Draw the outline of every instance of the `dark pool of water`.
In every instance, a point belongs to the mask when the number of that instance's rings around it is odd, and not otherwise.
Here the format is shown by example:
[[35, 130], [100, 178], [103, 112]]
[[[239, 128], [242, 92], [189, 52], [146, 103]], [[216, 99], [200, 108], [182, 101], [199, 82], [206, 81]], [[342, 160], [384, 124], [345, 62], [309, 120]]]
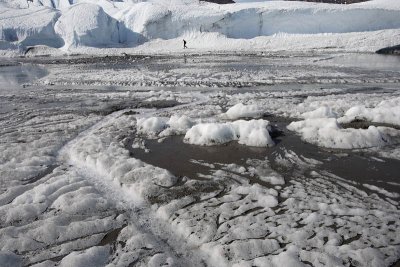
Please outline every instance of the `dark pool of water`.
[[370, 153], [356, 152], [349, 150], [325, 149], [302, 141], [300, 137], [285, 129], [288, 122], [281, 122], [277, 124], [282, 131], [282, 135], [275, 138], [276, 146], [267, 148], [258, 148], [241, 145], [236, 142], [231, 142], [227, 144], [215, 146], [199, 146], [187, 144], [183, 142], [183, 136], [173, 136], [166, 138], [162, 143], [155, 140], [146, 140], [146, 147], [151, 151], [147, 153], [140, 149], [130, 149], [133, 157], [140, 159], [148, 163], [168, 170], [176, 176], [186, 176], [194, 179], [198, 179], [198, 173], [207, 174], [212, 170], [209, 166], [204, 166], [191, 162], [190, 160], [202, 161], [206, 163], [220, 163], [227, 164], [234, 163], [239, 165], [246, 166], [246, 159], [269, 159], [271, 166], [288, 180], [293, 176], [296, 168], [287, 170], [283, 170], [273, 164], [275, 157], [279, 154], [284, 156], [285, 152], [290, 150], [294, 152], [299, 156], [303, 156], [307, 158], [315, 159], [323, 163], [307, 171], [326, 171], [347, 180], [357, 182], [363, 191], [370, 191], [366, 188], [360, 186], [363, 184], [370, 184], [378, 186], [392, 192], [396, 192], [400, 193], [400, 187], [389, 183], [399, 183], [399, 162], [398, 160], [375, 157], [371, 157]]

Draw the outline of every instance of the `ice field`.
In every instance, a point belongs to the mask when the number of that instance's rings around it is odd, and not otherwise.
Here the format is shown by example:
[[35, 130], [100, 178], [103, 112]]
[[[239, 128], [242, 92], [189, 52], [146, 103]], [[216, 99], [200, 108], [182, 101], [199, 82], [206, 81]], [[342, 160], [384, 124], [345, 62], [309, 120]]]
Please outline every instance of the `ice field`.
[[[400, 56], [374, 54], [381, 49], [399, 55], [400, 33], [400, 0], [375, 0], [346, 5], [288, 1], [238, 1], [234, 4], [222, 5], [192, 0], [109, 1], [105, 0], [0, 0], [0, 266], [70, 267], [137, 266], [243, 266], [294, 267], [299, 266], [400, 267]], [[183, 50], [183, 38], [189, 47]]]
[[[383, 55], [375, 57], [376, 67], [360, 63], [357, 68], [343, 62], [341, 53], [328, 60], [326, 55], [279, 57], [220, 55], [210, 62], [208, 56], [116, 57], [28, 58], [18, 63], [9, 58], [1, 69], [1, 129], [0, 262], [2, 266], [335, 266], [390, 266], [400, 259], [399, 207], [400, 185], [398, 178], [400, 129], [398, 78], [399, 66]], [[274, 85], [250, 83], [246, 76], [256, 72], [260, 80], [267, 79], [274, 66], [279, 69], [283, 63], [293, 76], [301, 72], [300, 78], [290, 77]], [[130, 64], [141, 61], [142, 86], [122, 86], [138, 71]], [[194, 65], [168, 86], [153, 81], [158, 77], [171, 77], [189, 65]], [[337, 70], [332, 76], [342, 75], [347, 84], [338, 83], [331, 77], [325, 77], [327, 70]], [[207, 77], [206, 66], [209, 72], [226, 74], [227, 84], [220, 88], [223, 78]], [[354, 80], [358, 73], [367, 73], [366, 81]], [[318, 81], [307, 82], [309, 70]], [[170, 67], [154, 70], [168, 60]], [[319, 68], [313, 67], [316, 62], [322, 62]], [[367, 56], [357, 62], [366, 62]], [[121, 72], [127, 73], [124, 80]]]

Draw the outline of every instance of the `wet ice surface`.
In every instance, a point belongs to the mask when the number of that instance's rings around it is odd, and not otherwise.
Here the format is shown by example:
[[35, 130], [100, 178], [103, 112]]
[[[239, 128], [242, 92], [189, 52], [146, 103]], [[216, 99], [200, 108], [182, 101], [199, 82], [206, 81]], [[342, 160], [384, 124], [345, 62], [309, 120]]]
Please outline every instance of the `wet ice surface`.
[[104, 85], [140, 86], [169, 86], [222, 87], [237, 87], [293, 83], [304, 84], [337, 83], [394, 83], [399, 82], [399, 78], [394, 74], [399, 72], [399, 59], [392, 59], [382, 55], [356, 54], [325, 54], [317, 53], [311, 56], [307, 54], [287, 54], [283, 53], [260, 54], [202, 55], [193, 54], [149, 56], [128, 55], [122, 56], [108, 56], [101, 59], [88, 57], [61, 59], [46, 58], [42, 59], [27, 59], [26, 62], [35, 62], [49, 64], [50, 74], [37, 83], [42, 84], [71, 85], [85, 85], [89, 84]]
[[[188, 85], [219, 85], [220, 77], [210, 78], [218, 68], [209, 62], [211, 70], [205, 71], [210, 57], [195, 57], [197, 69], [185, 70], [186, 62], [173, 62], [171, 72], [181, 69], [184, 76], [191, 72], [184, 87], [118, 87], [120, 80], [108, 86], [94, 86], [102, 81], [102, 68], [119, 79], [131, 79], [121, 74], [131, 68], [113, 70], [92, 58], [96, 66], [48, 64], [40, 67], [49, 69], [49, 77], [42, 74], [14, 82], [3, 82], [0, 98], [0, 250], [0, 263], [4, 265], [69, 266], [161, 266], [364, 266], [390, 266], [400, 258], [400, 184], [398, 175], [399, 149], [398, 72], [393, 66], [388, 70], [349, 69], [338, 66], [315, 66], [311, 63], [317, 58], [285, 58], [286, 64], [298, 74], [313, 68], [320, 76], [330, 67], [355, 78], [360, 73], [368, 73], [369, 81], [379, 81], [383, 76], [390, 84], [342, 85], [333, 84], [307, 85], [294, 84], [243, 88], [197, 89]], [[237, 77], [230, 71], [227, 79], [242, 78], [257, 69], [264, 73], [271, 66], [259, 63], [243, 65], [240, 57], [226, 58], [223, 69], [239, 64]], [[168, 68], [156, 59], [146, 58], [144, 74], [162, 85]], [[328, 138], [332, 131], [317, 130], [333, 120], [335, 136], [359, 145], [343, 149]], [[244, 135], [252, 140], [270, 137], [273, 142], [261, 147], [254, 147], [240, 140]], [[304, 128], [291, 129], [288, 124], [304, 121], [318, 128], [310, 133]], [[264, 121], [265, 131], [253, 131], [244, 123], [253, 120]], [[71, 80], [85, 85], [62, 85], [56, 82], [76, 76], [83, 69], [91, 70]], [[4, 68], [2, 81], [15, 81], [19, 73]], [[208, 127], [207, 140], [201, 130], [194, 136], [189, 130], [196, 126], [199, 130]], [[157, 68], [158, 74], [152, 77], [146, 70]], [[207, 141], [197, 146], [193, 138]], [[35, 85], [22, 87], [20, 83]]]

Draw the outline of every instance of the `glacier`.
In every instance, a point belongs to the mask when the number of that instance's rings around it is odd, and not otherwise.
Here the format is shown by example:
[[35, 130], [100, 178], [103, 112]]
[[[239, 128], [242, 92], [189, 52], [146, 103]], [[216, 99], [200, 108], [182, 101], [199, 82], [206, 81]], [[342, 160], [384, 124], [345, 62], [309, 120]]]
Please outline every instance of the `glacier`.
[[[245, 49], [272, 50], [287, 49], [294, 50], [335, 48], [345, 50], [354, 50], [373, 51], [386, 46], [397, 45], [400, 41], [400, 5], [397, 1], [377, 0], [348, 5], [338, 5], [280, 1], [251, 2], [222, 5], [191, 0], [157, 1], [140, 2], [124, 1], [120, 2], [84, 0], [70, 1], [35, 1], [28, 7], [26, 1], [15, 1], [5, 0], [0, 3], [2, 11], [0, 15], [0, 47], [3, 55], [7, 55], [7, 51], [26, 51], [27, 47], [38, 45], [61, 48], [65, 53], [86, 46], [85, 53], [95, 53], [99, 50], [88, 48], [131, 48], [132, 52], [182, 51], [181, 38], [188, 39], [189, 48], [196, 50], [240, 50]], [[366, 39], [369, 45], [362, 42]]]

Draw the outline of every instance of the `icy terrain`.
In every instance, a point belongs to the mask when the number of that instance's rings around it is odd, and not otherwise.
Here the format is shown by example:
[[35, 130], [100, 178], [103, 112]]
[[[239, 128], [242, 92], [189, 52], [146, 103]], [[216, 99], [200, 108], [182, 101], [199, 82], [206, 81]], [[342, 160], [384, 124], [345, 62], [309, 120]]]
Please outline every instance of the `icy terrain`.
[[[85, 57], [20, 59], [21, 64], [10, 60], [1, 66], [0, 126], [0, 266], [318, 266], [390, 266], [400, 260], [400, 184], [398, 180], [400, 125], [398, 78], [400, 73], [399, 64], [376, 60], [376, 67], [358, 61], [356, 69], [343, 61], [340, 54], [327, 57], [323, 54], [314, 56], [266, 57], [215, 55], [212, 62], [207, 56], [169, 57]], [[120, 86], [138, 70], [130, 63], [141, 62], [144, 85], [151, 80], [157, 85], [165, 85], [163, 77], [179, 73], [182, 81], [170, 80], [169, 86]], [[265, 76], [264, 71], [284, 64], [288, 71], [272, 86], [252, 82], [246, 75], [259, 75], [261, 81]], [[304, 84], [294, 76], [301, 73], [305, 83], [311, 79], [308, 72], [321, 81]], [[327, 69], [342, 73], [336, 80], [324, 76]], [[222, 73], [232, 85], [220, 88], [224, 76], [212, 77], [211, 73]], [[197, 63], [189, 72], [186, 65]], [[353, 84], [339, 83], [352, 80]]]
[[33, 46], [37, 46], [33, 51], [43, 54], [100, 53], [174, 53], [182, 51], [182, 38], [188, 41], [187, 53], [211, 51], [279, 51], [286, 50], [297, 51], [312, 50], [357, 51], [372, 52], [384, 47], [398, 45], [400, 41], [400, 3], [395, 0], [375, 0], [362, 3], [347, 5], [318, 4], [314, 3], [285, 1], [274, 1], [252, 2], [222, 5], [192, 0], [128, 1], [121, 2], [84, 0], [34, 0], [30, 5], [24, 0], [1, 0], [0, 5], [0, 51], [2, 55], [13, 56], [23, 54]]
[[[374, 0], [359, 4], [339, 5], [281, 1], [267, 1], [220, 5], [190, 0], [121, 1], [93, 0], [33, 0], [0, 0], [0, 94], [0, 266], [83, 266], [273, 266], [398, 266], [400, 258], [400, 185], [399, 178], [400, 142], [400, 58], [371, 54], [377, 49], [400, 44], [400, 0]], [[188, 49], [182, 50], [182, 39], [188, 40]]]

